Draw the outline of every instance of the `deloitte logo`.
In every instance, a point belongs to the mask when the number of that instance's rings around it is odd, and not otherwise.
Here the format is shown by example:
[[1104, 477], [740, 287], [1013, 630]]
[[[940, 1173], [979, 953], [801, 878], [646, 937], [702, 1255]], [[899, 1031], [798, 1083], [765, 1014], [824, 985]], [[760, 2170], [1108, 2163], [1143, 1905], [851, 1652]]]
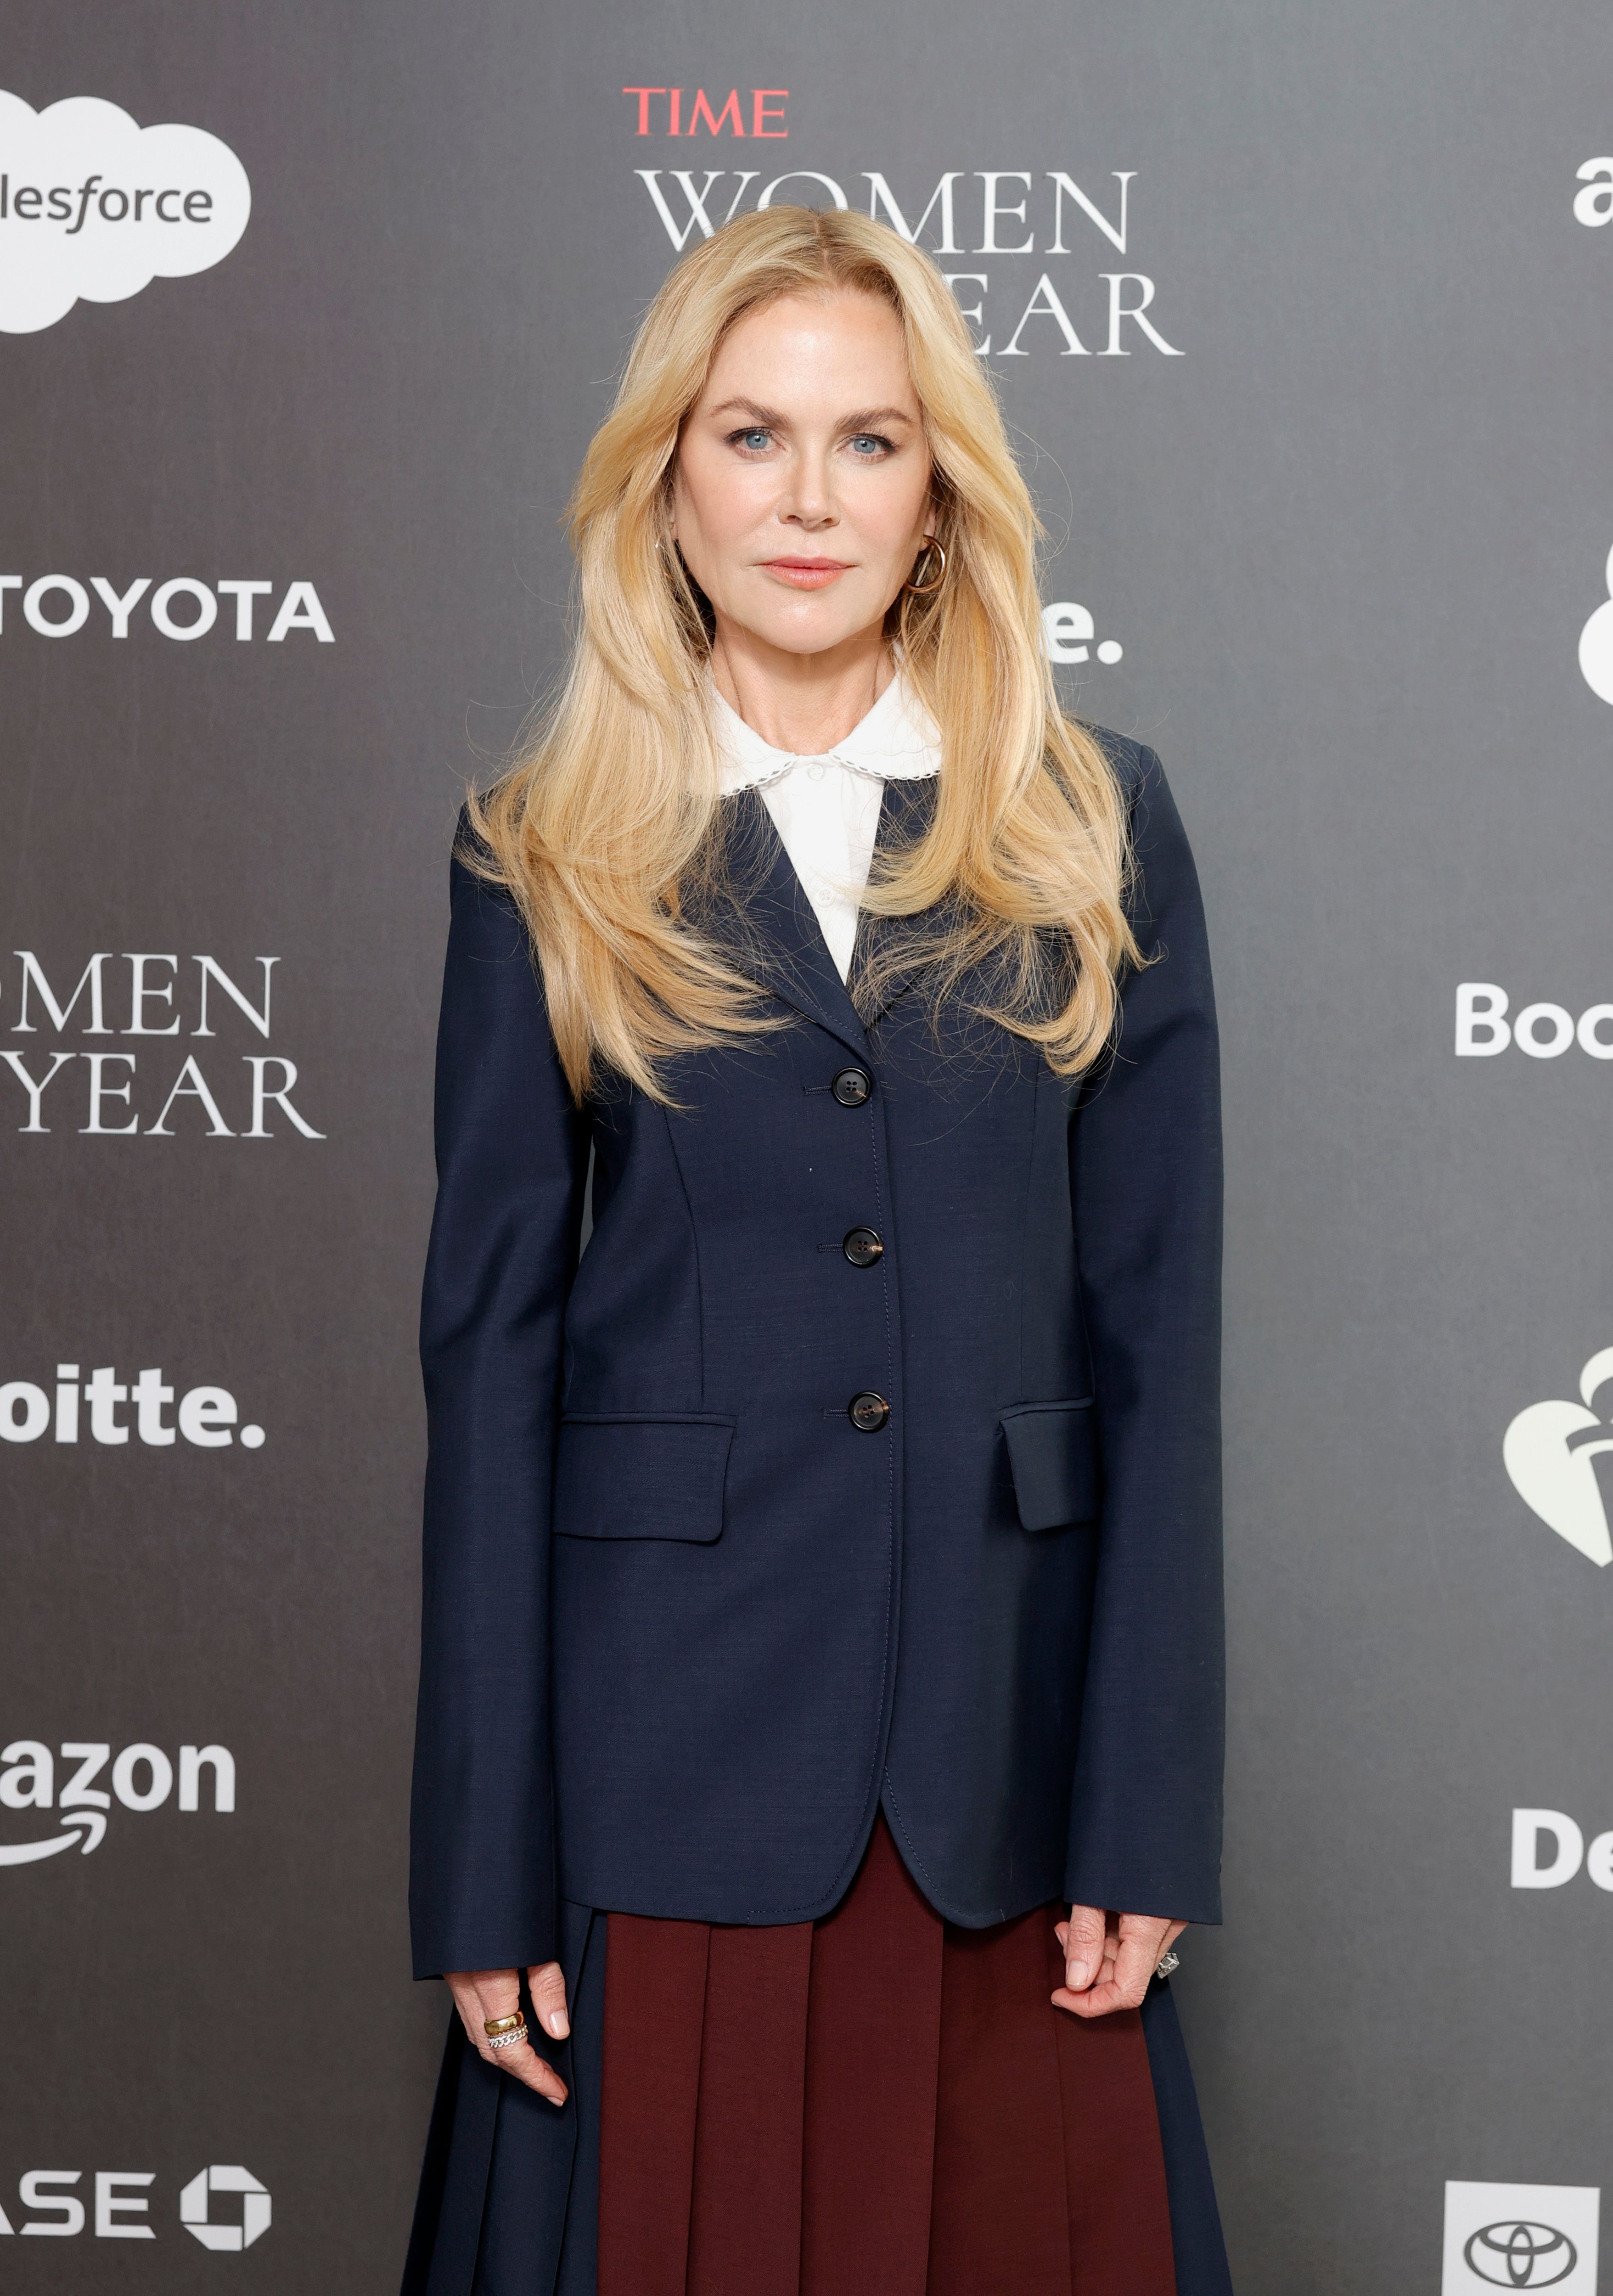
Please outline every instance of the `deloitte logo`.
[[1074, 602], [1055, 602], [1042, 608], [1042, 623], [1044, 647], [1050, 660], [1060, 665], [1083, 664], [1093, 657], [1104, 667], [1117, 665], [1124, 657], [1124, 648], [1118, 641], [1108, 638], [1097, 642], [1094, 619], [1089, 608]]
[[46, 329], [70, 311], [78, 299], [105, 304], [127, 299], [158, 276], [185, 276], [212, 267], [231, 252], [245, 230], [250, 209], [250, 184], [238, 159], [221, 140], [197, 127], [171, 124], [143, 129], [115, 104], [91, 97], [65, 98], [37, 114], [18, 96], [0, 91], [0, 332], [20, 334]]
[[[187, 1446], [205, 1449], [226, 1448], [237, 1441], [249, 1451], [260, 1448], [266, 1439], [263, 1427], [252, 1423], [240, 1425], [237, 1400], [227, 1389], [210, 1385], [192, 1386], [180, 1393], [173, 1422], [165, 1415], [176, 1398], [176, 1385], [165, 1382], [160, 1366], [143, 1367], [135, 1377], [119, 1380], [114, 1365], [101, 1365], [81, 1382], [78, 1363], [57, 1364], [53, 1399], [45, 1386], [23, 1379], [0, 1382], [0, 1442], [17, 1446], [38, 1441], [53, 1431], [56, 1444], [77, 1445], [86, 1423], [90, 1440], [105, 1447], [127, 1447], [135, 1431], [144, 1447], [170, 1447], [183, 1439]], [[132, 1406], [133, 1422], [123, 1414]]]

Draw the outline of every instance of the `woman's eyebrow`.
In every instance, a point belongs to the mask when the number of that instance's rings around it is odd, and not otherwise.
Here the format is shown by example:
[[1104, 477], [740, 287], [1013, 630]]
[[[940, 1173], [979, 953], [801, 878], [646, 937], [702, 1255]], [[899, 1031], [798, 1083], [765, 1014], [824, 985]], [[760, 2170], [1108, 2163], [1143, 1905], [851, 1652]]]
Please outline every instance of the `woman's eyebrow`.
[[[758, 426], [790, 428], [789, 418], [781, 413], [745, 398], [734, 397], [708, 410], [712, 420], [736, 413], [745, 414]], [[900, 407], [888, 406], [856, 411], [840, 419], [837, 428], [854, 432], [882, 424], [899, 423], [912, 425], [913, 418]]]
[[748, 414], [758, 425], [771, 427], [788, 427], [787, 418], [781, 414], [747, 398], [735, 397], [708, 410], [713, 418], [733, 413]]

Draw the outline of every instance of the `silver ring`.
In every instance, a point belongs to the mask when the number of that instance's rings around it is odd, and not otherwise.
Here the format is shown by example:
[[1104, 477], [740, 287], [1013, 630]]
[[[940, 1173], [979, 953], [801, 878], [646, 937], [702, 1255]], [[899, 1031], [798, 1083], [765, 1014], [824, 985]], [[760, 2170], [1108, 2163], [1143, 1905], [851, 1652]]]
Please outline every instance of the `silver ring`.
[[1180, 1956], [1173, 1950], [1167, 1950], [1156, 1965], [1155, 1976], [1162, 1980], [1168, 1979], [1181, 1966]]
[[525, 2042], [528, 2038], [528, 2030], [524, 2024], [509, 2033], [487, 2038], [487, 2046], [492, 2050], [500, 2051]]

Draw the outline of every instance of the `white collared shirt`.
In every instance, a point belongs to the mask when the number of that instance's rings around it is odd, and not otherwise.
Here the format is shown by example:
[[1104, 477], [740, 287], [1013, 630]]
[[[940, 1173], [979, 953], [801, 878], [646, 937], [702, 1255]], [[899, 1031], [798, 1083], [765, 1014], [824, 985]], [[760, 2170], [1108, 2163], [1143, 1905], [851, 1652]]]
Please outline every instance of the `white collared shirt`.
[[848, 977], [862, 892], [867, 885], [886, 780], [932, 777], [940, 768], [939, 733], [898, 671], [865, 717], [830, 753], [799, 757], [768, 745], [730, 706], [713, 684], [709, 686], [721, 764], [721, 793], [726, 798], [749, 787], [758, 790], [813, 909], [842, 981]]

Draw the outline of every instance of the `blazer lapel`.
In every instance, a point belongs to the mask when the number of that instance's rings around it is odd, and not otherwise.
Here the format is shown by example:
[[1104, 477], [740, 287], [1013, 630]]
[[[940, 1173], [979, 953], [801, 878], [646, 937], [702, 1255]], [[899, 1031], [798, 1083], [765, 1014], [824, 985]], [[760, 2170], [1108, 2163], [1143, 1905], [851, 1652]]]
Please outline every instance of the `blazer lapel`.
[[731, 809], [727, 856], [739, 915], [726, 933], [738, 968], [859, 1052], [866, 1052], [866, 1032], [831, 955], [815, 913], [757, 790], [749, 787], [724, 802]]
[[[918, 974], [934, 961], [934, 952], [926, 948], [927, 930], [933, 928], [937, 917], [894, 918], [861, 912], [850, 969], [856, 1009], [871, 1027], [904, 995]], [[933, 818], [937, 791], [935, 775], [920, 778], [891, 779], [886, 782], [875, 846], [876, 860], [917, 842], [927, 832]], [[875, 961], [897, 952], [895, 963], [881, 964], [877, 988], [869, 980]]]

